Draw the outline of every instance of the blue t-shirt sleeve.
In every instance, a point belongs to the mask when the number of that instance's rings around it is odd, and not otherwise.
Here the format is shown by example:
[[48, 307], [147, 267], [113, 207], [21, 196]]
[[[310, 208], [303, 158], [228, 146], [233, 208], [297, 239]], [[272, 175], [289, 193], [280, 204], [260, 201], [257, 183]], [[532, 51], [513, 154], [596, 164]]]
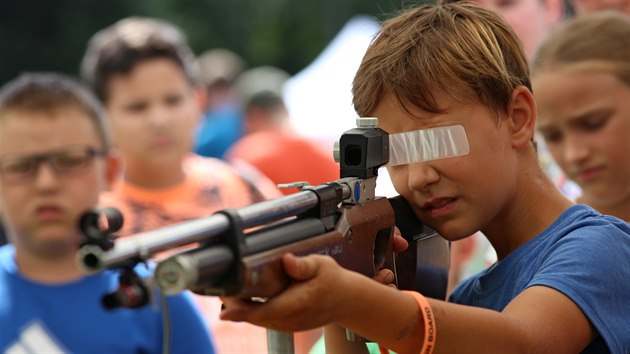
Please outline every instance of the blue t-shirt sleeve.
[[214, 350], [212, 341], [209, 330], [194, 303], [191, 295], [188, 291], [180, 294], [167, 297], [170, 320], [171, 325], [170, 329], [171, 333], [171, 354], [188, 354], [195, 353], [204, 354], [206, 353], [213, 354]]
[[546, 286], [560, 291], [578, 305], [602, 337], [612, 353], [630, 353], [630, 227], [619, 224], [606, 224], [576, 229], [558, 241], [554, 248], [541, 264], [540, 270], [528, 285], [528, 287], [539, 285]]

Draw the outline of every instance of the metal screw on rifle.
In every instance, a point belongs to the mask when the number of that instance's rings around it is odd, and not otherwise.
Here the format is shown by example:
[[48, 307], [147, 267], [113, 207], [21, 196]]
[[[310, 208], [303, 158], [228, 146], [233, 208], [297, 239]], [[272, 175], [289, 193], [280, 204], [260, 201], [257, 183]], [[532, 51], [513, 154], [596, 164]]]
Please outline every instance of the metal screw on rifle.
[[296, 188], [300, 190], [301, 190], [307, 187], [311, 186], [308, 182], [304, 181], [297, 181], [299, 182], [294, 182], [282, 184], [277, 184], [277, 187], [280, 189], [285, 189]]
[[335, 162], [339, 163], [340, 161], [340, 143], [339, 141], [335, 141], [334, 143], [333, 152], [333, 157]]

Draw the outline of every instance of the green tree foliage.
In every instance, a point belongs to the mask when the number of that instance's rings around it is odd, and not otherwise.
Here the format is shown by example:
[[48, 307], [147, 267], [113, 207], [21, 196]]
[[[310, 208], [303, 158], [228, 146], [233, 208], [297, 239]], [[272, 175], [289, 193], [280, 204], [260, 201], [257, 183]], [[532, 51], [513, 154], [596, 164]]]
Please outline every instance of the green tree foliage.
[[184, 30], [194, 51], [198, 53], [217, 47], [228, 48], [240, 54], [250, 66], [273, 65], [295, 73], [310, 63], [351, 17], [357, 14], [369, 14], [380, 20], [401, 8], [412, 4], [400, 0], [171, 0], [0, 0], [0, 84], [25, 71], [53, 70], [75, 75], [87, 41], [96, 31], [113, 23], [119, 19], [132, 15], [157, 17], [170, 21]]
[[144, 14], [147, 2], [118, 0], [98, 1], [42, 0], [0, 0], [0, 83], [4, 83], [25, 71], [59, 71], [74, 75], [78, 73], [78, 65], [88, 40], [93, 33], [121, 18], [133, 13]]

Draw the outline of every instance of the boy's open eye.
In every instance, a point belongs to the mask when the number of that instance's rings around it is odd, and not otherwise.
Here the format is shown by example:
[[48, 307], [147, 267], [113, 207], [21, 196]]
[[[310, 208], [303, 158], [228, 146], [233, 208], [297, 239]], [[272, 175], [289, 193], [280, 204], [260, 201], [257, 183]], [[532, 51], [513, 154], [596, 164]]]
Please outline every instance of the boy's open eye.
[[86, 164], [90, 157], [91, 156], [83, 152], [67, 152], [53, 157], [53, 162], [55, 166], [61, 170], [67, 170], [82, 166]]
[[15, 159], [17, 160], [3, 162], [1, 166], [3, 173], [8, 174], [29, 174], [34, 167], [38, 163], [32, 159]]
[[176, 105], [183, 101], [183, 95], [179, 94], [170, 94], [165, 97], [165, 101], [167, 105], [172, 106]]
[[557, 129], [547, 129], [545, 130], [541, 130], [541, 134], [545, 141], [545, 142], [550, 143], [557, 143], [563, 140], [563, 135], [561, 131]]
[[146, 110], [148, 106], [148, 103], [143, 101], [136, 101], [138, 102], [133, 102], [129, 104], [128, 104], [124, 107], [125, 111], [133, 113], [140, 113]]
[[586, 118], [578, 122], [578, 127], [582, 130], [587, 132], [592, 131], [596, 131], [602, 128], [606, 125], [609, 120], [609, 114], [596, 114], [598, 115], [593, 115]]

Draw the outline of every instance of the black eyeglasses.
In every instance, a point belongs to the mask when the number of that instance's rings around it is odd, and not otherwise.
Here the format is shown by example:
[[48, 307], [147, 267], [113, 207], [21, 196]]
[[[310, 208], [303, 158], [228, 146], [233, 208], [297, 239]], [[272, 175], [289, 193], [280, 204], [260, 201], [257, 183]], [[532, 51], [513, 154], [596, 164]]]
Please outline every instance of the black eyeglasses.
[[39, 154], [22, 156], [10, 155], [0, 157], [0, 172], [5, 182], [10, 183], [14, 183], [25, 182], [33, 179], [37, 174], [40, 164], [44, 162], [48, 163], [57, 175], [63, 176], [70, 175], [82, 171], [92, 163], [95, 157], [100, 156], [105, 156], [106, 152], [92, 147], [72, 147], [45, 154]]

